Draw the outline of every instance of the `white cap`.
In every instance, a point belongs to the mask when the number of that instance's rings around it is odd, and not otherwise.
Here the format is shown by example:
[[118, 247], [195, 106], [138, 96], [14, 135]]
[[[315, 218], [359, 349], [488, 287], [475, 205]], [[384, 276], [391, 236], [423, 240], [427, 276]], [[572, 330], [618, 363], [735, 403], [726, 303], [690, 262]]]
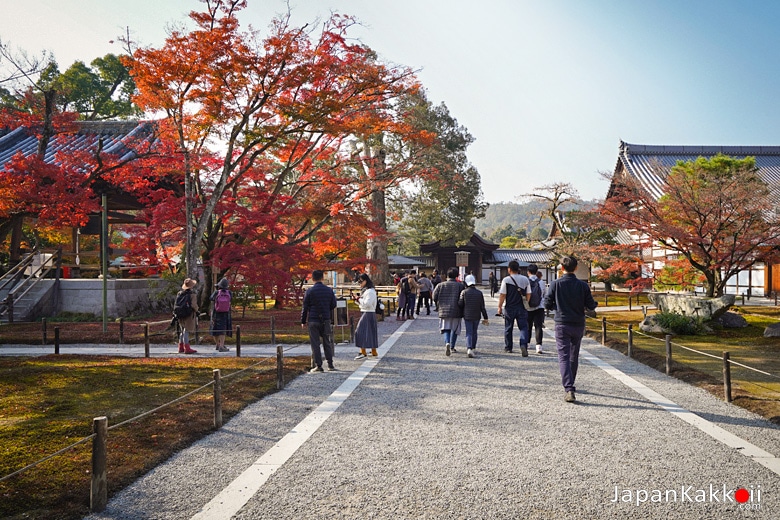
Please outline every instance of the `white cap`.
[[465, 278], [466, 287], [467, 286], [471, 286], [476, 284], [476, 280], [474, 276], [472, 275], [467, 275]]

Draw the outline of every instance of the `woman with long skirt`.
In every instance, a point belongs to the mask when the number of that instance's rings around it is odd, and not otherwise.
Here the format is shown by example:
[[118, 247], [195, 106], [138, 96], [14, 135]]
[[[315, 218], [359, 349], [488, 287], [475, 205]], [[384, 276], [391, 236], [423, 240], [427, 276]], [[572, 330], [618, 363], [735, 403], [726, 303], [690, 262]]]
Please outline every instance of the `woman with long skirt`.
[[363, 273], [357, 278], [361, 287], [361, 296], [353, 295], [353, 299], [357, 301], [361, 314], [355, 333], [355, 343], [361, 352], [356, 356], [356, 360], [367, 358], [367, 350], [370, 349], [372, 356], [377, 356], [378, 340], [378, 335], [376, 315], [377, 299], [377, 294], [373, 283], [367, 274]]

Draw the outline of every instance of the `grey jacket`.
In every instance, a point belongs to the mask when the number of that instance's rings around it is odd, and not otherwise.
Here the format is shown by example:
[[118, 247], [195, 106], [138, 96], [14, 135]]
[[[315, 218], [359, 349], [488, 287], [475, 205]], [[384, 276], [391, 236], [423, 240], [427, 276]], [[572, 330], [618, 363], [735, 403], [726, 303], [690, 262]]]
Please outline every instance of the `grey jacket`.
[[449, 279], [437, 285], [434, 290], [433, 295], [433, 300], [438, 303], [438, 312], [439, 318], [463, 318], [462, 311], [458, 304], [460, 294], [464, 288], [462, 284], [456, 280]]

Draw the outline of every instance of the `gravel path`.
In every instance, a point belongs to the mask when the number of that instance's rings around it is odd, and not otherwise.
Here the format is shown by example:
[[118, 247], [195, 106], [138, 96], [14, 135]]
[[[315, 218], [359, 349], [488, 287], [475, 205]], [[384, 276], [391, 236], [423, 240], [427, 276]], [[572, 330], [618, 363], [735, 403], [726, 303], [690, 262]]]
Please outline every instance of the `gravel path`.
[[[647, 400], [601, 368], [582, 359], [577, 380], [579, 404], [564, 403], [555, 354], [504, 354], [501, 324], [492, 317], [490, 326], [480, 326], [480, 350], [477, 359], [466, 358], [464, 339], [458, 338], [458, 353], [445, 358], [437, 319], [425, 317], [403, 325], [399, 339], [351, 395], [232, 517], [237, 519], [384, 518], [403, 519], [508, 519], [739, 518], [746, 516], [780, 519], [780, 476], [762, 465]], [[294, 428], [362, 365], [353, 359], [355, 348], [338, 348], [336, 362], [339, 372], [303, 375], [278, 392], [247, 408], [219, 431], [177, 454], [112, 499], [105, 513], [90, 515], [89, 519], [189, 519]], [[773, 455], [780, 455], [780, 430], [764, 419], [651, 369], [586, 339], [583, 349], [687, 410]], [[752, 501], [742, 504], [730, 499], [735, 489], [753, 490]], [[381, 339], [388, 339], [399, 324], [393, 321], [379, 324]], [[548, 352], [554, 352], [554, 340], [545, 339]]]

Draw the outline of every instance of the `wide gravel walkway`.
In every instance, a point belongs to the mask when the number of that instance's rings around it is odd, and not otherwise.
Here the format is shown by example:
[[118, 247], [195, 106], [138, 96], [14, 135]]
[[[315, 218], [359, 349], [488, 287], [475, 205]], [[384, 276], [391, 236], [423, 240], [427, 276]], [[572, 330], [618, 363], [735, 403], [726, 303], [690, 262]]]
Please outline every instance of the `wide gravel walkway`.
[[[302, 375], [281, 391], [251, 406], [218, 431], [176, 455], [112, 499], [106, 511], [89, 519], [368, 519], [469, 519], [780, 518], [780, 430], [769, 422], [586, 339], [577, 382], [579, 403], [564, 403], [551, 327], [545, 340], [546, 355], [504, 354], [501, 319], [493, 317], [495, 303], [489, 303], [491, 325], [480, 327], [479, 354], [475, 359], [466, 358], [464, 338], [458, 338], [458, 353], [446, 358], [434, 315], [400, 324], [394, 321], [380, 323], [380, 360], [354, 361], [355, 348], [338, 347], [335, 372]], [[753, 492], [746, 503], [737, 502], [746, 492]]]

